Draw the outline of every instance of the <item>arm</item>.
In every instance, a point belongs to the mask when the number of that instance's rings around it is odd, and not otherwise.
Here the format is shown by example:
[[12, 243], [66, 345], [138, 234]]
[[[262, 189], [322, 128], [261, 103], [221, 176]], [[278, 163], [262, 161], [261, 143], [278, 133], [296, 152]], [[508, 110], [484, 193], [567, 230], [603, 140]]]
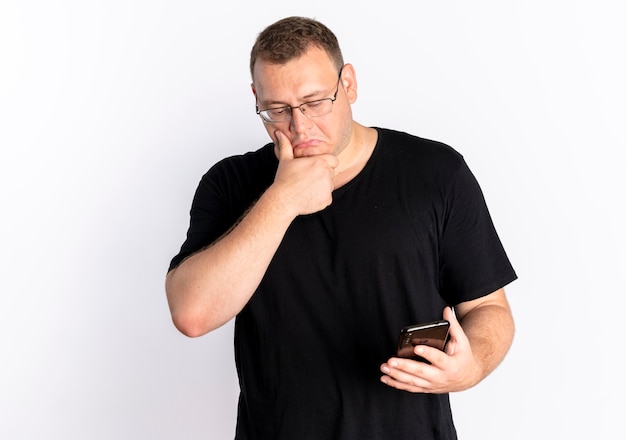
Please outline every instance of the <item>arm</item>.
[[[486, 377], [501, 363], [512, 344], [514, 333], [514, 323], [510, 307], [506, 298], [504, 289], [500, 289], [485, 297], [456, 305], [455, 309], [460, 325], [455, 331], [459, 339], [463, 338], [463, 334], [468, 339], [470, 352], [475, 367], [473, 380], [470, 376], [464, 383], [458, 385], [463, 389], [474, 386]], [[456, 344], [463, 346], [464, 341]]]
[[431, 347], [419, 346], [415, 348], [416, 353], [430, 361], [432, 365], [407, 359], [392, 358], [380, 367], [385, 375], [380, 379], [387, 385], [410, 392], [439, 393], [462, 391], [476, 385], [491, 373], [503, 359], [512, 344], [514, 332], [514, 324], [510, 308], [503, 288], [484, 297], [455, 306], [456, 314], [449, 308], [445, 308], [443, 317], [450, 321], [450, 339], [445, 353]]
[[258, 286], [289, 225], [297, 215], [319, 211], [330, 204], [333, 185], [334, 170], [338, 159], [330, 155], [294, 159], [292, 146], [285, 136], [277, 135], [279, 164], [274, 182], [255, 204], [229, 232], [210, 246], [190, 256], [167, 275], [165, 287], [170, 310], [174, 324], [185, 335], [193, 337], [202, 335], [223, 325], [241, 311]]

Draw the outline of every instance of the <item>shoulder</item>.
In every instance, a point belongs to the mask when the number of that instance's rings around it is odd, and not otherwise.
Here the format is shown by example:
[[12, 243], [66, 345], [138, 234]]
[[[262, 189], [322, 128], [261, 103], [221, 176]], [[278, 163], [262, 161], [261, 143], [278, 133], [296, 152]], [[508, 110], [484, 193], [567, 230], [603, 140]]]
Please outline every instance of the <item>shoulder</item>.
[[378, 146], [382, 155], [394, 160], [401, 164], [422, 169], [440, 170], [445, 169], [449, 170], [456, 169], [464, 165], [464, 158], [458, 151], [449, 145], [442, 142], [417, 136], [406, 132], [383, 128], [377, 128], [379, 135]]
[[274, 154], [274, 143], [269, 143], [257, 150], [230, 156], [222, 159], [215, 163], [209, 170], [207, 174], [214, 172], [226, 172], [239, 173], [257, 169], [262, 169], [270, 167], [277, 166], [277, 160]]
[[235, 181], [260, 180], [265, 181], [268, 175], [273, 176], [276, 170], [278, 162], [274, 152], [273, 143], [269, 143], [257, 150], [224, 158], [215, 163], [202, 177], [202, 182], [217, 181], [224, 181], [231, 182]]
[[272, 183], [277, 167], [278, 162], [273, 151], [273, 144], [269, 143], [257, 150], [224, 158], [213, 165], [208, 170], [201, 178], [196, 190], [194, 203], [203, 205], [211, 201], [231, 206], [243, 204], [247, 207], [253, 201]]

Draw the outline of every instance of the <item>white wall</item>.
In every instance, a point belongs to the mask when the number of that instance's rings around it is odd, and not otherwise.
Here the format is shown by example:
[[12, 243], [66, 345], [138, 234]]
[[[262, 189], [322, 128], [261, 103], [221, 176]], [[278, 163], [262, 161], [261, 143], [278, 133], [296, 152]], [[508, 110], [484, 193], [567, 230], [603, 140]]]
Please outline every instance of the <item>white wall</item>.
[[361, 92], [353, 112], [365, 124], [395, 128], [447, 142], [463, 153], [480, 181], [502, 239], [521, 278], [508, 288], [518, 327], [515, 343], [503, 365], [477, 388], [452, 396], [458, 431], [462, 439], [613, 438], [622, 430], [620, 405], [609, 404], [611, 397], [620, 402], [624, 392], [621, 320], [625, 258], [624, 169], [625, 123], [624, 7], [620, 1], [399, 1], [342, 3], [334, 1], [229, 2], [134, 0], [82, 1], [1, 1], [0, 6], [0, 280], [0, 437], [8, 439], [232, 439], [237, 391], [232, 349], [232, 324], [195, 340], [185, 338], [172, 327], [162, 286], [167, 265], [185, 237], [190, 201], [200, 176], [220, 157], [258, 148], [268, 140], [253, 110], [247, 67], [249, 50], [257, 33], [273, 20], [294, 14], [318, 17], [337, 32], [347, 60], [356, 66]]

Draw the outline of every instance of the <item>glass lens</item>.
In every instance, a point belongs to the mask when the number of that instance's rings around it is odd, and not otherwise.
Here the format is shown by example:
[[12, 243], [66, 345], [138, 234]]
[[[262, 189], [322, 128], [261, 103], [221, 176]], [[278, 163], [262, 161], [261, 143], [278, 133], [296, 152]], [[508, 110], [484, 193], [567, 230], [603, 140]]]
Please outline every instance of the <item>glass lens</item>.
[[282, 108], [268, 109], [263, 111], [260, 113], [264, 113], [267, 119], [273, 121], [284, 121], [288, 120], [291, 116], [291, 107], [280, 107]]
[[[332, 111], [333, 99], [331, 98], [324, 98], [324, 99], [303, 103], [298, 107], [306, 117], [316, 117], [326, 115]], [[286, 122], [290, 120], [294, 108], [287, 106], [285, 107], [261, 110], [259, 113], [267, 122]]]
[[329, 113], [332, 107], [332, 100], [328, 99], [323, 99], [321, 100], [313, 101], [304, 104], [300, 107], [304, 114], [310, 117], [321, 116]]

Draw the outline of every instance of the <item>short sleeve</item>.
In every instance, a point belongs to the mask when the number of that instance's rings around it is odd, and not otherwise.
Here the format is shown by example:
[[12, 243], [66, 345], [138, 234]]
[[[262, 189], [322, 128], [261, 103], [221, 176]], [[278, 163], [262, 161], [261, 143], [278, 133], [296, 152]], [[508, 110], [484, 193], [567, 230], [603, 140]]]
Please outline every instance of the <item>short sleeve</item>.
[[461, 161], [456, 173], [451, 178], [446, 196], [445, 214], [440, 236], [440, 279], [441, 293], [450, 303], [455, 304], [484, 296], [495, 291], [516, 279], [517, 277], [494, 226], [481, 189], [475, 177], [468, 167], [465, 161]]

